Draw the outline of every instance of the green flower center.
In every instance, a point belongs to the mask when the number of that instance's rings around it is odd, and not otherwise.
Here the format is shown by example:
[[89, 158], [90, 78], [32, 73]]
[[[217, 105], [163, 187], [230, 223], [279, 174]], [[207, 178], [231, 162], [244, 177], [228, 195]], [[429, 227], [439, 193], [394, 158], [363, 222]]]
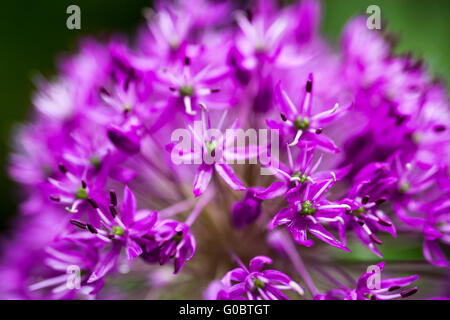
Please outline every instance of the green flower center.
[[360, 207], [360, 208], [351, 211], [351, 214], [359, 218], [360, 218], [361, 214], [364, 213], [365, 213], [365, 211], [364, 207]]
[[253, 279], [253, 280], [255, 287], [255, 289], [259, 288], [263, 289], [265, 288], [265, 284], [260, 280], [256, 278]]
[[174, 241], [178, 244], [182, 241], [183, 237], [182, 232], [179, 232], [173, 236], [172, 239]]
[[120, 236], [124, 235], [125, 232], [124, 231], [120, 226], [113, 226], [113, 234], [119, 236]]
[[411, 186], [408, 182], [404, 182], [399, 189], [400, 194], [401, 193], [404, 193], [410, 189], [411, 187]]
[[299, 178], [295, 180], [298, 180], [301, 184], [305, 183], [308, 177], [306, 174], [304, 174], [302, 175], [300, 171], [297, 171], [293, 173], [291, 177], [294, 178]]
[[82, 187], [79, 187], [75, 194], [75, 198], [77, 199], [84, 200], [88, 199], [88, 195], [86, 190]]
[[301, 209], [300, 214], [305, 215], [314, 215], [316, 211], [316, 208], [313, 206], [311, 201], [307, 200], [301, 204]]
[[301, 116], [294, 121], [294, 126], [297, 130], [301, 130], [304, 131], [308, 129], [310, 124], [309, 121], [308, 117], [301, 118], [303, 117]]
[[90, 159], [90, 163], [93, 167], [98, 168], [100, 167], [101, 161], [100, 163], [100, 159], [99, 157], [94, 155]]
[[183, 97], [188, 96], [192, 96], [194, 91], [194, 90], [193, 86], [189, 85], [185, 85], [187, 86], [180, 86], [179, 91], [181, 96]]
[[215, 140], [214, 140], [210, 142], [206, 142], [205, 144], [209, 154], [213, 155], [218, 144], [219, 143]]

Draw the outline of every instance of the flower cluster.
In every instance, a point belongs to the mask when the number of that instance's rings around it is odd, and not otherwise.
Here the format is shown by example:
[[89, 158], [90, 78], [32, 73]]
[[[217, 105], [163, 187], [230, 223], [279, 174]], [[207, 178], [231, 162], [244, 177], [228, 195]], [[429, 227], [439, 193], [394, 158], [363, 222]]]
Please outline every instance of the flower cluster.
[[[393, 245], [404, 236], [423, 243], [423, 259], [437, 267], [450, 267], [446, 252], [450, 243], [450, 109], [445, 87], [430, 77], [422, 63], [408, 56], [396, 56], [385, 32], [367, 29], [364, 17], [353, 18], [344, 29], [339, 52], [334, 51], [318, 32], [321, 4], [315, 0], [305, 0], [282, 8], [272, 0], [259, 0], [243, 8], [228, 2], [199, 0], [163, 3], [145, 12], [146, 22], [132, 46], [119, 37], [102, 44], [90, 38], [81, 43], [79, 54], [62, 59], [55, 80], [38, 79], [31, 120], [16, 130], [14, 151], [10, 158], [9, 174], [20, 186], [20, 211], [10, 239], [3, 239], [0, 263], [0, 298], [43, 299], [158, 297], [169, 292], [182, 292], [183, 285], [192, 296], [213, 299], [285, 299], [303, 296], [302, 282], [313, 299], [382, 299], [403, 298], [418, 292], [418, 288], [402, 289], [419, 277], [382, 279], [377, 289], [368, 282], [374, 273], [368, 272], [352, 285], [341, 285], [323, 265], [339, 267], [334, 254], [352, 256], [351, 246], [360, 242], [375, 259], [383, 258], [383, 240]], [[277, 132], [278, 141], [235, 146], [240, 134], [224, 135], [225, 129], [234, 132]], [[187, 148], [173, 137], [179, 128], [190, 134]], [[315, 276], [330, 284], [328, 289], [315, 286]], [[273, 263], [279, 270], [263, 270], [263, 265]], [[251, 259], [248, 269], [238, 257]], [[122, 288], [137, 283], [131, 293]], [[241, 267], [232, 269], [231, 256]], [[256, 161], [266, 154], [269, 161]], [[314, 277], [308, 267], [317, 268]]]

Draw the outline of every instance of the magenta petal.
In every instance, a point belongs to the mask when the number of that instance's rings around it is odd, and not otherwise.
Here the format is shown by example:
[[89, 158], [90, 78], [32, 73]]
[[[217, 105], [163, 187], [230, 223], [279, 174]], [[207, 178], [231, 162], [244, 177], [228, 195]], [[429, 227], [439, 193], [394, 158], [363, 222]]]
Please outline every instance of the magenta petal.
[[270, 223], [269, 222], [268, 229], [270, 230], [280, 225], [290, 223], [292, 220], [293, 213], [291, 209], [285, 208], [279, 212], [277, 213]]
[[319, 223], [315, 223], [309, 222], [307, 227], [309, 232], [321, 240], [329, 244], [345, 251], [351, 252], [350, 251], [350, 250], [344, 246], [330, 233], [320, 224]]
[[126, 245], [125, 252], [126, 250], [126, 255], [128, 260], [131, 260], [141, 255], [143, 251], [141, 247], [133, 240], [132, 239], [128, 239]]
[[131, 131], [127, 132], [115, 126], [110, 126], [107, 131], [110, 141], [119, 149], [127, 153], [132, 154], [136, 153], [140, 151], [140, 142], [139, 138], [135, 133]]
[[212, 176], [212, 169], [213, 169], [212, 165], [208, 165], [203, 163], [199, 168], [198, 170], [194, 181], [193, 192], [195, 196], [196, 197], [200, 196], [205, 191], [209, 184]]
[[134, 220], [134, 216], [136, 209], [136, 199], [134, 195], [128, 187], [129, 186], [125, 185], [123, 197], [123, 202], [121, 212], [121, 219], [125, 226], [129, 226], [132, 222]]
[[245, 186], [236, 175], [233, 170], [232, 167], [227, 164], [217, 164], [216, 162], [215, 166], [215, 170], [230, 187], [235, 190], [245, 190], [246, 188]]
[[439, 246], [440, 245], [436, 242], [438, 241], [425, 240], [423, 246], [423, 254], [427, 261], [436, 266], [442, 267], [446, 267], [450, 265], [450, 264], [445, 255]]
[[112, 167], [110, 172], [111, 178], [121, 182], [126, 183], [134, 179], [136, 175], [136, 173], [133, 169], [123, 167], [115, 166], [116, 167]]
[[120, 254], [121, 248], [121, 244], [117, 242], [118, 243], [114, 243], [112, 247], [103, 259], [99, 261], [99, 262], [92, 273], [91, 274], [87, 282], [91, 283], [98, 280], [106, 275], [116, 264]]
[[264, 264], [272, 264], [272, 259], [266, 256], [256, 256], [251, 260], [249, 264], [249, 268], [250, 272], [259, 272], [262, 268]]
[[290, 119], [296, 118], [295, 117], [294, 110], [296, 110], [296, 107], [283, 89], [281, 85], [281, 82], [278, 82], [275, 89], [275, 99], [279, 107], [280, 112], [285, 116]]
[[268, 188], [260, 192], [255, 194], [255, 197], [265, 200], [266, 199], [271, 199], [282, 196], [287, 192], [288, 188], [288, 184], [286, 182], [278, 181], [273, 182]]

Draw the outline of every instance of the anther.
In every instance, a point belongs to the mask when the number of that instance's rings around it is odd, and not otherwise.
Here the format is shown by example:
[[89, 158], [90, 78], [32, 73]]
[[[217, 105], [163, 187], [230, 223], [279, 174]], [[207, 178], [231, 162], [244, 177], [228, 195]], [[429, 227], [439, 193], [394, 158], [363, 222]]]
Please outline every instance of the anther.
[[58, 196], [51, 195], [50, 194], [49, 199], [53, 201], [58, 202], [60, 201], [60, 197]]
[[376, 206], [377, 205], [380, 205], [384, 203], [385, 201], [386, 203], [386, 199], [385, 198], [381, 198], [375, 201]]
[[65, 174], [67, 173], [67, 169], [63, 164], [59, 164], [58, 167], [61, 172], [61, 173]]
[[323, 132], [323, 128], [319, 128], [315, 130], [316, 135], [317, 134], [321, 134]]
[[400, 286], [392, 286], [387, 290], [390, 292], [394, 291], [401, 288]]
[[442, 132], [446, 130], [446, 127], [443, 125], [438, 125], [434, 127], [434, 131], [437, 132]]
[[83, 190], [84, 189], [86, 189], [87, 185], [87, 184], [83, 179], [81, 182]]
[[369, 195], [365, 195], [365, 197], [364, 195], [361, 201], [362, 204], [367, 204], [370, 198], [370, 197]]
[[282, 113], [280, 114], [282, 121], [286, 122], [284, 121], [288, 121], [287, 120], [286, 116]]
[[389, 227], [393, 226], [391, 225], [393, 224], [381, 218], [378, 218], [378, 223], [383, 226]]
[[172, 87], [169, 87], [169, 90], [172, 91], [176, 91], [176, 88]]
[[190, 58], [189, 57], [185, 57], [184, 60], [184, 64], [187, 66], [191, 65], [190, 64]]
[[98, 207], [98, 205], [94, 199], [88, 198], [87, 200], [91, 206], [95, 209], [99, 208]]
[[107, 89], [103, 87], [101, 88], [100, 89], [100, 93], [105, 95], [107, 96], [111, 96], [111, 94], [106, 90]]
[[116, 206], [117, 206], [117, 198], [116, 194], [114, 190], [110, 190], [110, 201], [111, 205]]
[[86, 229], [86, 224], [80, 221], [73, 219], [72, 220], [71, 218], [70, 223], [73, 225], [78, 227], [82, 229]]
[[86, 227], [88, 231], [94, 234], [96, 234], [99, 232], [90, 224], [86, 224]]
[[408, 289], [401, 292], [400, 291], [400, 295], [403, 297], [401, 298], [405, 298], [414, 294], [418, 291], [418, 288], [417, 287], [413, 287], [413, 288]]
[[110, 212], [113, 218], [115, 218], [116, 217], [118, 213], [115, 207], [116, 206], [111, 205], [109, 206]]
[[376, 234], [371, 233], [369, 236], [372, 241], [380, 245], [382, 244], [382, 241], [378, 239], [375, 235]]
[[306, 84], [306, 92], [310, 93], [312, 90], [312, 81], [310, 80], [308, 80]]
[[211, 89], [210, 92], [212, 93], [216, 93], [220, 92], [220, 89], [218, 88], [213, 88], [215, 89]]

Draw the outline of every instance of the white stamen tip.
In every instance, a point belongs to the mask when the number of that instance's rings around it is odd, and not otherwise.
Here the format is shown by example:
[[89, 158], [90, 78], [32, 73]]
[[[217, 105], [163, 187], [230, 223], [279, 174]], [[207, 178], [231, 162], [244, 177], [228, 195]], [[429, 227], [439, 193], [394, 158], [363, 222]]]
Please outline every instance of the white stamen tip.
[[333, 181], [336, 182], [337, 178], [336, 180], [336, 176], [334, 172], [331, 172], [332, 178], [333, 176]]

